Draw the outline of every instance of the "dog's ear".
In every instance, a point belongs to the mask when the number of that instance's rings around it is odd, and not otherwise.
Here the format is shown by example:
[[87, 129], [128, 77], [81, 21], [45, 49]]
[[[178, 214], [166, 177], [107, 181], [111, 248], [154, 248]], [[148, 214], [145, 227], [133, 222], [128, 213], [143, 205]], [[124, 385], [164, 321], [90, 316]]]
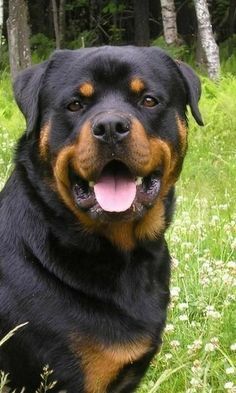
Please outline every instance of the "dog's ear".
[[187, 91], [188, 97], [188, 103], [191, 109], [191, 112], [197, 123], [202, 126], [204, 125], [200, 111], [199, 112], [198, 102], [200, 98], [201, 94], [201, 85], [200, 81], [198, 77], [192, 69], [191, 67], [184, 63], [180, 61], [176, 61], [176, 63], [183, 79]]
[[43, 79], [48, 64], [48, 60], [40, 64], [29, 68], [21, 72], [16, 78], [13, 85], [15, 98], [18, 105], [20, 109], [24, 115], [26, 119], [27, 125], [27, 129], [26, 131], [28, 135], [34, 130], [37, 124], [38, 116], [38, 112], [39, 94]]

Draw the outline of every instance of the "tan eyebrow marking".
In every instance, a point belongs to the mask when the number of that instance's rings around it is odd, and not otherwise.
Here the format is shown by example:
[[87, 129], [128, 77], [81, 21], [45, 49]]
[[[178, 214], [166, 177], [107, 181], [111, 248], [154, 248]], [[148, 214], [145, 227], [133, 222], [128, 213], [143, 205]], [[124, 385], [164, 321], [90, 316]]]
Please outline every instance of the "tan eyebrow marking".
[[130, 87], [132, 91], [132, 92], [137, 93], [139, 93], [143, 91], [145, 87], [144, 83], [140, 78], [136, 77], [132, 79], [130, 83]]
[[87, 97], [91, 97], [94, 93], [94, 87], [92, 83], [90, 82], [85, 82], [79, 87], [79, 91], [83, 96]]

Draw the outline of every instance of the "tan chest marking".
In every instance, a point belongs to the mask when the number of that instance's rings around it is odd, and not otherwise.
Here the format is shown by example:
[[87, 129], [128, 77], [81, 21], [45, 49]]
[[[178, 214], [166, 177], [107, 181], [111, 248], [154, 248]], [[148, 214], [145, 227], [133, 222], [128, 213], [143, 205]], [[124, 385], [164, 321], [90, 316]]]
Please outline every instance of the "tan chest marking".
[[88, 339], [73, 337], [73, 351], [81, 361], [82, 367], [84, 372], [85, 384], [85, 393], [105, 393], [108, 386], [116, 377], [121, 369], [126, 365], [132, 363], [142, 357], [150, 348], [151, 342], [150, 338], [143, 338], [131, 343], [119, 345], [107, 346], [100, 344]]

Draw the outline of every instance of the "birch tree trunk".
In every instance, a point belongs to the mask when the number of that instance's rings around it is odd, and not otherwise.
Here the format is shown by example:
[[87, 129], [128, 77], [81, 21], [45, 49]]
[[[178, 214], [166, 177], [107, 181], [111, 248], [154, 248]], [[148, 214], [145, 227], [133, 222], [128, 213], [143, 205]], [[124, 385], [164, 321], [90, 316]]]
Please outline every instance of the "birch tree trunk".
[[31, 58], [29, 37], [30, 33], [28, 23], [28, 10], [27, 5], [25, 0], [9, 0], [9, 17], [7, 21], [8, 40], [9, 48], [9, 56], [11, 72], [12, 79], [14, 80], [19, 71], [31, 65]]
[[194, 0], [194, 4], [195, 6], [198, 24], [199, 37], [200, 39], [202, 48], [206, 59], [208, 74], [211, 79], [216, 80], [219, 78], [220, 70], [219, 49], [215, 41], [213, 33], [212, 28], [208, 6], [206, 0]]
[[196, 64], [201, 71], [202, 71], [206, 70], [207, 66], [207, 62], [206, 57], [204, 49], [203, 51], [202, 43], [199, 32], [198, 30], [197, 35], [196, 52]]
[[168, 45], [175, 44], [177, 43], [178, 39], [177, 27], [176, 20], [176, 14], [174, 0], [162, 0], [160, 1], [161, 5], [162, 19], [164, 36], [165, 40]]

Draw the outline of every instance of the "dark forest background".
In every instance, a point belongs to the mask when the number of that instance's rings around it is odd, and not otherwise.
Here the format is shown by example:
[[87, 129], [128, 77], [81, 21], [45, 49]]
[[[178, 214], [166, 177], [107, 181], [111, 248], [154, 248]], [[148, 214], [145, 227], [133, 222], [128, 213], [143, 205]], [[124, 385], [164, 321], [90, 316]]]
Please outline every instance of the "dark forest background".
[[[135, 1], [131, 0], [122, 1], [112, 0], [59, 0], [55, 1], [43, 0], [29, 0], [28, 5], [31, 51], [41, 59], [47, 57], [52, 50], [57, 47], [78, 48], [84, 46], [94, 46], [107, 44], [120, 45], [130, 44], [143, 45], [158, 44], [165, 47], [163, 36], [163, 27], [160, 0], [154, 0], [147, 1], [139, 0]], [[236, 43], [233, 36], [236, 32], [236, 0], [208, 0], [208, 4], [214, 36], [218, 44], [226, 42], [229, 57], [235, 49]], [[193, 0], [175, 0], [175, 7], [179, 41], [175, 46], [175, 50], [180, 57], [191, 51], [197, 51], [197, 35], [198, 27]], [[53, 8], [53, 3], [57, 5], [58, 19], [58, 27], [60, 31], [60, 40], [56, 43], [55, 30], [55, 22]], [[3, 43], [7, 51], [7, 32], [6, 23], [3, 23]], [[4, 20], [8, 20], [9, 6], [9, 1], [4, 1]]]

